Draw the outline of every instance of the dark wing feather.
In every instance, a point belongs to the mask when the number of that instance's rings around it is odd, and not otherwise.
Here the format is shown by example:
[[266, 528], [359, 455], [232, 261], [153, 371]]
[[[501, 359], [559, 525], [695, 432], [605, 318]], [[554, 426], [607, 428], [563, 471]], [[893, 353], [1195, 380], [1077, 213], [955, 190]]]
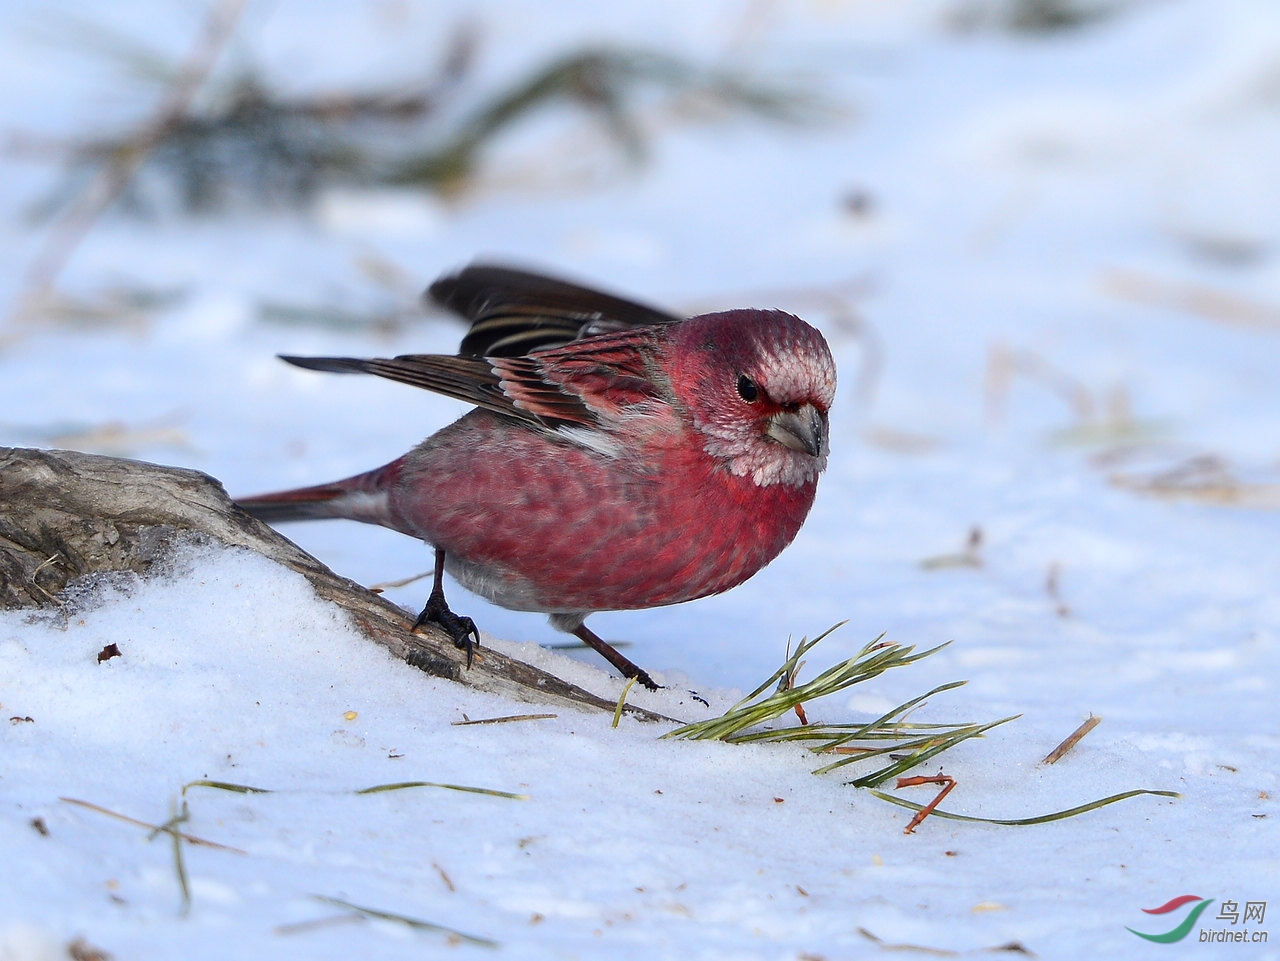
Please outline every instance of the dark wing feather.
[[554, 390], [562, 396], [583, 404], [598, 415], [619, 415], [645, 405], [675, 403], [664, 377], [654, 369], [655, 352], [658, 348], [659, 334], [653, 327], [641, 327], [607, 335], [594, 336], [540, 352], [525, 358], [493, 358], [493, 365], [504, 373], [503, 391], [536, 407], [542, 394]]
[[431, 300], [473, 323], [461, 344], [460, 355], [514, 358], [588, 337], [652, 325], [679, 323], [682, 317], [617, 296], [547, 276], [494, 265], [474, 265], [435, 281], [427, 292]]
[[443, 355], [404, 355], [389, 359], [280, 356], [283, 360], [306, 369], [343, 373], [367, 373], [440, 393], [521, 421], [553, 429], [565, 425], [600, 426], [602, 416], [616, 415], [640, 405], [673, 403], [667, 388], [654, 378], [650, 363], [655, 347], [655, 329], [643, 327], [580, 340], [523, 357], [505, 358], [479, 358]]
[[288, 363], [311, 370], [342, 373], [368, 373], [445, 395], [534, 425], [553, 428], [562, 424], [596, 424], [595, 417], [582, 401], [539, 379], [534, 371], [527, 372], [531, 383], [528, 390], [511, 392], [504, 389], [503, 380], [510, 375], [496, 369], [484, 359], [443, 355], [404, 355], [389, 359], [380, 358], [300, 357], [280, 355]]
[[368, 373], [442, 394], [529, 424], [552, 429], [571, 425], [600, 426], [601, 418], [641, 404], [672, 401], [653, 380], [649, 366], [657, 327], [679, 323], [680, 317], [634, 302], [552, 278], [504, 267], [475, 265], [435, 282], [428, 291], [432, 300], [474, 322], [462, 343], [460, 355], [404, 355], [393, 358], [280, 357], [293, 365], [313, 370], [343, 373]]

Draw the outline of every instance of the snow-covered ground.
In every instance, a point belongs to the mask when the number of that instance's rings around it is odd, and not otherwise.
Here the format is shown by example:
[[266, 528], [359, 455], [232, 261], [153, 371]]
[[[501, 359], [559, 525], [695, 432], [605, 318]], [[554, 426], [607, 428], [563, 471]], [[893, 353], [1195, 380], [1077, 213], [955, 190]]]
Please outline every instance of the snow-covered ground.
[[[359, 919], [334, 899], [497, 942], [496, 954], [525, 958], [847, 958], [879, 955], [892, 945], [1042, 958], [1173, 956], [1280, 958], [1280, 10], [1272, 0], [1130, 2], [1088, 26], [1038, 33], [1003, 26], [1000, 3], [250, 3], [224, 66], [252, 60], [292, 91], [380, 83], [421, 74], [456, 23], [470, 16], [480, 36], [478, 83], [495, 88], [557, 52], [590, 42], [658, 47], [703, 63], [806, 86], [837, 110], [816, 126], [783, 126], [653, 102], [647, 165], [628, 169], [583, 118], [565, 110], [523, 123], [489, 152], [472, 188], [446, 200], [418, 194], [325, 194], [308, 214], [240, 209], [219, 217], [102, 218], [73, 253], [59, 287], [71, 297], [102, 304], [110, 287], [182, 295], [128, 320], [76, 321], [68, 312], [0, 327], [0, 445], [63, 446], [190, 466], [217, 476], [236, 495], [323, 481], [386, 462], [462, 409], [443, 399], [374, 379], [328, 377], [286, 368], [276, 352], [345, 354], [451, 351], [461, 329], [425, 313], [379, 331], [284, 325], [264, 319], [264, 304], [374, 312], [410, 308], [419, 288], [479, 255], [536, 264], [682, 311], [752, 305], [793, 309], [824, 330], [841, 366], [830, 463], [813, 515], [790, 550], [745, 586], [715, 599], [649, 612], [597, 615], [593, 627], [670, 686], [634, 701], [682, 718], [722, 709], [780, 664], [788, 641], [849, 621], [809, 655], [809, 676], [882, 633], [904, 644], [954, 643], [853, 696], [810, 706], [811, 720], [868, 718], [937, 684], [967, 678], [917, 715], [925, 721], [1023, 716], [944, 757], [949, 811], [998, 818], [1043, 814], [1135, 787], [1181, 791], [1182, 799], [1143, 797], [1037, 828], [930, 821], [903, 834], [909, 813], [845, 785], [798, 748], [659, 741], [660, 729], [557, 709], [556, 718], [455, 727], [530, 707], [500, 700], [414, 672], [354, 632], [295, 575], [232, 549], [187, 551], [147, 582], [106, 585], [58, 615], [0, 615], [0, 959], [491, 956], [494, 948], [393, 920]], [[6, 130], [53, 139], [107, 132], [147, 115], [157, 90], [68, 37], [75, 22], [103, 24], [175, 58], [184, 52], [203, 10], [170, 0], [87, 6], [14, 0], [0, 9], [0, 117]], [[295, 525], [285, 531], [336, 570], [370, 585], [426, 570], [430, 552], [403, 536], [350, 524]], [[0, 301], [10, 306], [42, 244], [28, 209], [62, 183], [58, 167], [0, 155]], [[622, 687], [589, 652], [548, 651], [561, 638], [538, 617], [493, 609], [454, 587], [453, 606], [479, 621], [486, 641], [614, 698]], [[186, 807], [188, 834], [235, 849], [183, 844], [191, 906], [184, 914], [171, 836], [113, 818], [75, 800], [157, 825]], [[1134, 938], [1173, 929], [1191, 909], [1143, 914], [1182, 894], [1215, 900], [1177, 945]], [[365, 787], [404, 781], [462, 784], [528, 796], [523, 800], [427, 787], [357, 795]], [[1039, 762], [1091, 711], [1104, 721], [1054, 767]], [[1276, 939], [1192, 947], [1201, 931], [1278, 931]], [[1224, 903], [1267, 902], [1263, 918], [1230, 921]], [[206, 779], [274, 790], [253, 795], [183, 785]], [[422, 604], [422, 582], [391, 592], [409, 608]]]

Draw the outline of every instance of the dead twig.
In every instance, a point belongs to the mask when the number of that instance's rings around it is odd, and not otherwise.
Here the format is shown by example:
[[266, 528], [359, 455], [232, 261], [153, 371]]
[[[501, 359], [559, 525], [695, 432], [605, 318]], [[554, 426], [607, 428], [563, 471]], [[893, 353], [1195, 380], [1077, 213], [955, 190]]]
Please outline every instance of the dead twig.
[[1090, 714], [1088, 718], [1077, 727], [1074, 732], [1065, 739], [1043, 759], [1042, 763], [1049, 764], [1054, 764], [1071, 750], [1102, 721], [1101, 717]]
[[950, 776], [939, 773], [933, 776], [913, 776], [899, 778], [896, 783], [897, 788], [930, 784], [944, 785], [932, 801], [920, 809], [913, 817], [904, 830], [903, 834], [912, 834], [917, 826], [934, 811], [937, 806], [950, 792], [956, 785], [955, 779]]

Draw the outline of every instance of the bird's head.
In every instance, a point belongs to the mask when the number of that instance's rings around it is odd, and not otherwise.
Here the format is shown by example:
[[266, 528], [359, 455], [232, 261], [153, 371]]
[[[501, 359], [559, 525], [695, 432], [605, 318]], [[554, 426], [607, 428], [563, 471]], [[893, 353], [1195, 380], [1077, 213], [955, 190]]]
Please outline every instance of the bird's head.
[[696, 316], [678, 325], [669, 357], [673, 391], [689, 413], [695, 430], [705, 437], [704, 449], [735, 475], [749, 477], [759, 486], [778, 484], [799, 486], [813, 483], [825, 467], [829, 451], [828, 416], [836, 385], [835, 365], [823, 335], [799, 318], [781, 311], [745, 309]]

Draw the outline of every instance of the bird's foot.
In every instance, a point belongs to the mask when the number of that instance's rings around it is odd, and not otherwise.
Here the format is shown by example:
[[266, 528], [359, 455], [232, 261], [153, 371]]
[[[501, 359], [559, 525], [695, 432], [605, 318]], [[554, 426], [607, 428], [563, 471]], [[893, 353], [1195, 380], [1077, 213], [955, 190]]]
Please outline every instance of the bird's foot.
[[447, 634], [458, 649], [466, 649], [466, 665], [468, 669], [472, 666], [474, 649], [480, 646], [480, 637], [474, 621], [469, 617], [455, 614], [448, 606], [442, 591], [433, 591], [413, 626], [415, 630], [424, 625], [429, 624], [435, 625]]
[[661, 690], [661, 686], [654, 682], [647, 672], [641, 669], [637, 669], [637, 673], [634, 675], [635, 681], [647, 689], [651, 691]]

